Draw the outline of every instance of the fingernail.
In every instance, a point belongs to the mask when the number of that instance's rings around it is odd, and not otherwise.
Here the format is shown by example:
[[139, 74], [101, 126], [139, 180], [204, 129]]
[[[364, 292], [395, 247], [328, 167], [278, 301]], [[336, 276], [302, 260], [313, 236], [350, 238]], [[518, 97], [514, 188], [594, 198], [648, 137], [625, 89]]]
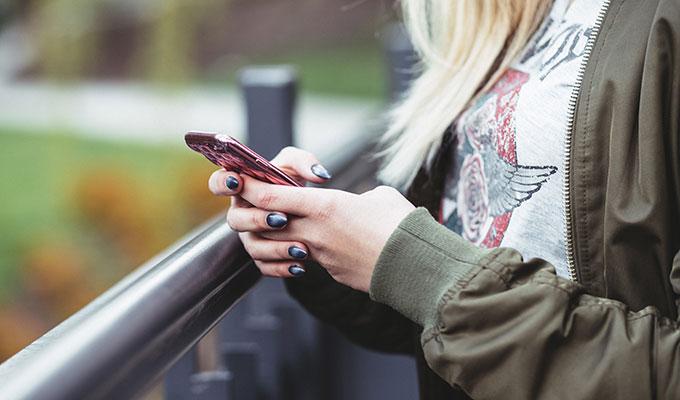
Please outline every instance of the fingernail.
[[287, 223], [287, 218], [285, 215], [277, 213], [271, 213], [267, 215], [266, 220], [267, 225], [268, 225], [273, 228], [280, 228], [284, 227]]
[[329, 173], [327, 169], [320, 164], [315, 164], [311, 167], [311, 171], [317, 176], [323, 179], [327, 180], [332, 178], [331, 174]]
[[226, 180], [226, 186], [231, 190], [235, 190], [238, 188], [239, 184], [239, 183], [238, 179], [233, 176], [229, 176]]
[[307, 252], [300, 248], [296, 246], [292, 246], [288, 248], [288, 254], [292, 257], [298, 259], [303, 259], [307, 257]]
[[295, 277], [300, 277], [304, 275], [306, 271], [305, 270], [305, 269], [298, 265], [291, 265], [288, 269], [289, 273]]

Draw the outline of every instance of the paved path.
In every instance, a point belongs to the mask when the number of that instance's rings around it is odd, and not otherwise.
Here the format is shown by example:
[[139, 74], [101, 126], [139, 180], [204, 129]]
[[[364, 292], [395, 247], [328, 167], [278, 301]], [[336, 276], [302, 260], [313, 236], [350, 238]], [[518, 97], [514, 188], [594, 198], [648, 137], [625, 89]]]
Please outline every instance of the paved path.
[[[42, 82], [14, 83], [0, 83], [0, 126], [26, 128], [37, 131], [47, 131], [64, 130], [85, 136], [156, 143], [170, 143], [183, 144], [183, 134], [189, 130], [219, 131], [242, 139], [245, 135], [244, 112], [240, 94], [232, 89], [193, 88], [189, 89], [161, 89], [148, 85], [125, 83], [86, 83], [75, 86], [61, 86]], [[296, 118], [296, 140], [301, 147], [324, 154], [323, 148], [336, 149], [349, 143], [358, 135], [367, 134], [370, 123], [375, 123], [381, 103], [363, 100], [304, 95], [299, 100]]]

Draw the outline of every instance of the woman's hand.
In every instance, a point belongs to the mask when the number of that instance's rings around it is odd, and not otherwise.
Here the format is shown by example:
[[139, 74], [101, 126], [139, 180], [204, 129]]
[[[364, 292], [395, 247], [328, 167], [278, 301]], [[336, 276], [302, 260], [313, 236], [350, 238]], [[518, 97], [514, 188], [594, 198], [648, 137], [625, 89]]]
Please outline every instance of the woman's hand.
[[[359, 290], [368, 291], [373, 270], [378, 257], [388, 238], [404, 217], [415, 208], [397, 190], [387, 187], [379, 187], [360, 195], [336, 190], [313, 188], [298, 188], [264, 183], [248, 177], [222, 171], [212, 175], [211, 184], [212, 191], [221, 194], [230, 194], [226, 183], [229, 178], [239, 179], [239, 185], [231, 193], [240, 193], [228, 214], [228, 221], [231, 227], [240, 232], [245, 247], [257, 262], [263, 273], [276, 276], [290, 276], [293, 271], [289, 271], [290, 261], [298, 256], [317, 260], [337, 281]], [[318, 164], [312, 156], [307, 153], [304, 162], [301, 154], [297, 154], [296, 160], [289, 159], [282, 163], [293, 169], [298, 177], [306, 171], [311, 171], [309, 163]], [[312, 173], [304, 177], [319, 182], [319, 177]], [[272, 227], [272, 218], [281, 222], [279, 227]], [[291, 250], [291, 246], [297, 246], [302, 252]], [[218, 189], [218, 182], [225, 183]]]
[[[404, 217], [415, 208], [395, 189], [382, 186], [360, 195], [336, 190], [313, 188], [297, 188], [264, 183], [243, 175], [242, 198], [255, 207], [231, 210], [230, 226], [239, 231], [258, 230], [261, 237], [271, 241], [264, 245], [273, 257], [279, 257], [282, 252], [275, 243], [294, 243], [305, 244], [310, 257], [318, 262], [339, 282], [359, 290], [368, 291], [373, 270], [378, 257], [388, 238]], [[252, 222], [260, 220], [266, 210], [275, 210], [291, 216], [285, 228], [278, 230], [262, 230]]]
[[[252, 209], [252, 205], [238, 196], [243, 186], [241, 177], [236, 173], [229, 171], [219, 170], [212, 174], [209, 180], [209, 187], [214, 194], [233, 197], [227, 217], [228, 222], [232, 229], [239, 231], [239, 236], [245, 248], [263, 274], [268, 276], [281, 277], [302, 276], [305, 272], [303, 261], [307, 258], [309, 251], [304, 243], [291, 241], [287, 242], [273, 241], [263, 238], [259, 233], [270, 230], [284, 229], [288, 222], [288, 217], [283, 213]], [[315, 156], [308, 152], [292, 147], [286, 147], [270, 162], [283, 170], [303, 185], [307, 182], [322, 183], [330, 179], [331, 175], [319, 162]], [[250, 218], [246, 222], [243, 218]]]

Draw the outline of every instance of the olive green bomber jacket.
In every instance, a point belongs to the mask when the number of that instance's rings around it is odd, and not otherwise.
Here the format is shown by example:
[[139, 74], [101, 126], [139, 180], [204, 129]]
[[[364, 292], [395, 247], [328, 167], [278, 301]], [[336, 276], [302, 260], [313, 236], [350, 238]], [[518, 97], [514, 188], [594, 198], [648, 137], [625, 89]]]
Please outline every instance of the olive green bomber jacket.
[[[360, 343], [378, 349], [423, 354], [429, 368], [450, 385], [477, 399], [615, 399], [680, 398], [680, 328], [677, 321], [680, 292], [680, 117], [680, 0], [612, 0], [608, 4], [575, 98], [574, 120], [570, 130], [568, 185], [568, 249], [578, 282], [557, 278], [551, 265], [541, 259], [525, 260], [513, 249], [482, 250], [474, 247], [430, 218], [441, 195], [441, 169], [436, 161], [430, 173], [421, 171], [410, 192], [413, 203], [429, 207], [430, 213], [420, 208], [407, 217], [391, 237], [378, 260], [371, 285], [371, 300], [340, 285], [327, 283], [315, 289], [312, 281], [290, 283], [291, 292], [320, 317], [328, 321]], [[420, 385], [422, 398], [451, 398], [430, 379]], [[423, 327], [418, 348], [408, 339]], [[333, 299], [333, 306], [323, 302], [323, 295]], [[421, 371], [420, 377], [428, 378], [428, 371]]]

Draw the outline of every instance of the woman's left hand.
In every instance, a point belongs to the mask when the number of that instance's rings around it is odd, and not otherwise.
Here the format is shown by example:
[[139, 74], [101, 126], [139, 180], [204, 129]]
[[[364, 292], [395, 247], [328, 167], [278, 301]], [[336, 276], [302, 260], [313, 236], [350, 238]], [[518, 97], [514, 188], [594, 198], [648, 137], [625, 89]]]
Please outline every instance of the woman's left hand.
[[[241, 208], [229, 212], [256, 213], [262, 210], [283, 212], [291, 217], [285, 229], [259, 233], [263, 237], [276, 241], [297, 242], [305, 243], [310, 251], [309, 257], [321, 264], [336, 281], [365, 292], [369, 289], [372, 273], [378, 258], [389, 237], [399, 224], [415, 207], [396, 190], [386, 186], [381, 186], [359, 195], [337, 190], [316, 188], [299, 188], [265, 183], [241, 174], [243, 182], [241, 197], [254, 206], [254, 208]], [[247, 226], [239, 227], [237, 221], [252, 221], [246, 214], [232, 218], [232, 228], [238, 231], [247, 230]]]

